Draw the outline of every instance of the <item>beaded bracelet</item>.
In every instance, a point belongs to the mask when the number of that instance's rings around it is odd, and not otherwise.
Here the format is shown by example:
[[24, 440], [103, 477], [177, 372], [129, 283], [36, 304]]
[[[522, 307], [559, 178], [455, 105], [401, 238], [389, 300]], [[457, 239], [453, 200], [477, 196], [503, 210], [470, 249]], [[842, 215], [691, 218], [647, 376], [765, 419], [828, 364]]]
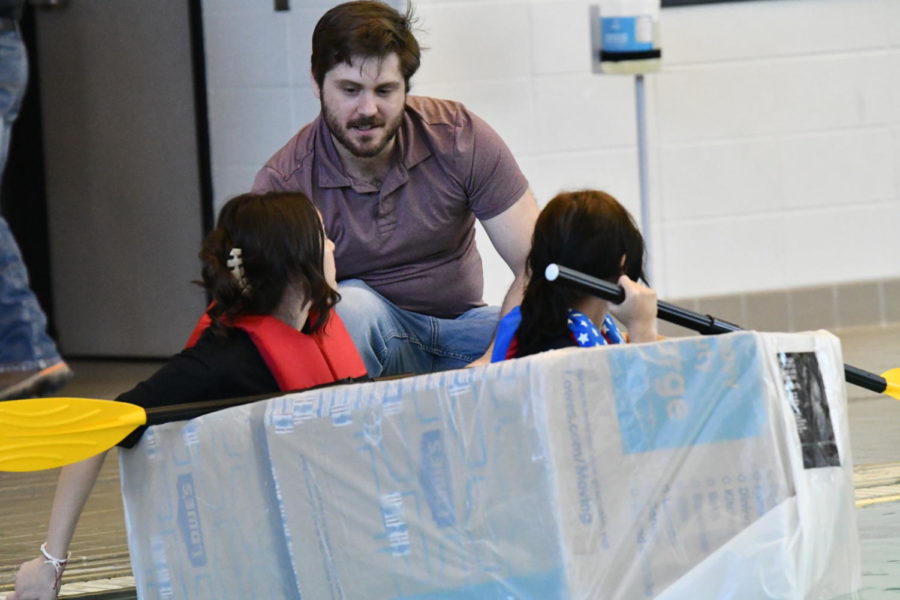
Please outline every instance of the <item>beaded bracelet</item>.
[[53, 590], [57, 591], [60, 589], [61, 583], [61, 578], [64, 570], [69, 560], [71, 553], [67, 553], [66, 559], [60, 559], [53, 556], [46, 550], [46, 541], [40, 547], [41, 553], [45, 559], [45, 564], [49, 564], [53, 566], [56, 574], [56, 577]]

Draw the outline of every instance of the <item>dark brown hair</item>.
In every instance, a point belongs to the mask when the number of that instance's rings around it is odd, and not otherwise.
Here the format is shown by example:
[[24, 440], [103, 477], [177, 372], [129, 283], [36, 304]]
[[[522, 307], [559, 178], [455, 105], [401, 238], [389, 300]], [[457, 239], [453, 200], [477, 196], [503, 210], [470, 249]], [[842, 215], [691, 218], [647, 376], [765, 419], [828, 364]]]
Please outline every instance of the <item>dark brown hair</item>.
[[315, 27], [312, 38], [311, 68], [314, 79], [320, 88], [328, 71], [341, 62], [350, 65], [353, 57], [374, 57], [383, 59], [392, 52], [397, 54], [402, 75], [408, 92], [411, 78], [420, 66], [420, 47], [411, 30], [414, 22], [411, 3], [406, 13], [402, 14], [384, 2], [368, 0], [359, 0], [338, 5], [324, 14]]
[[[240, 195], [227, 202], [220, 212], [216, 229], [205, 238], [200, 253], [202, 264], [202, 284], [215, 302], [208, 311], [215, 330], [223, 334], [232, 319], [241, 315], [269, 315], [278, 307], [288, 285], [297, 285], [311, 305], [310, 318], [303, 330], [309, 334], [324, 326], [330, 310], [339, 299], [339, 294], [328, 285], [323, 269], [325, 238], [319, 214], [310, 200], [300, 192], [273, 193]], [[240, 248], [243, 270], [247, 286], [245, 290], [235, 277], [227, 263], [233, 248]]]
[[[543, 273], [550, 263], [556, 263], [611, 282], [616, 282], [621, 274], [625, 274], [635, 281], [646, 280], [643, 271], [644, 249], [643, 239], [629, 212], [613, 197], [603, 191], [584, 190], [559, 194], [548, 203], [539, 216], [535, 226], [531, 250], [527, 259], [529, 278], [521, 306], [522, 320], [517, 336], [519, 357], [542, 351], [568, 331], [566, 322], [568, 310], [586, 295], [582, 290], [560, 281], [548, 282]], [[624, 255], [626, 263], [620, 264]]]

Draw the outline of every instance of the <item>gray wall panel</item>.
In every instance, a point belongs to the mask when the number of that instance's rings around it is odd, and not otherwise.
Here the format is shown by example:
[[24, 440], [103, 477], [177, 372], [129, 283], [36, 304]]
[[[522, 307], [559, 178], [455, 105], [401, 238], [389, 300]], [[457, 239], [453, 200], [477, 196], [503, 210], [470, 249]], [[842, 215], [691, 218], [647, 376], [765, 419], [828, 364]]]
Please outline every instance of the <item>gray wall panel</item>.
[[61, 9], [38, 13], [38, 48], [41, 78], [51, 244], [51, 267], [60, 346], [66, 355], [167, 356], [179, 350], [204, 304], [203, 292], [189, 282], [199, 277], [198, 251], [202, 232], [193, 93], [188, 3], [181, 0], [116, 0], [78, 0]]

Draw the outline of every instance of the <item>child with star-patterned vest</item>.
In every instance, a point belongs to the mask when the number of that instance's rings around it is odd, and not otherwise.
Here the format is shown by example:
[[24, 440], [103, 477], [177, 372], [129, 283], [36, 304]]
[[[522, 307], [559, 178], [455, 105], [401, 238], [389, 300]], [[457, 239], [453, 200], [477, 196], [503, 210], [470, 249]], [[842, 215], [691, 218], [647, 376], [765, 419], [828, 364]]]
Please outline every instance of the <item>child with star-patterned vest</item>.
[[[584, 190], [559, 194], [548, 203], [541, 213], [535, 226], [531, 249], [527, 261], [529, 279], [521, 305], [508, 313], [499, 324], [491, 362], [530, 355], [548, 350], [576, 346], [586, 347], [625, 342], [648, 342], [657, 340], [656, 319], [657, 307], [655, 291], [638, 282], [645, 279], [643, 271], [644, 245], [642, 237], [628, 211], [613, 197], [601, 191]], [[615, 305], [561, 281], [548, 282], [542, 274], [550, 263], [556, 263], [623, 286], [626, 295], [623, 303]], [[612, 316], [625, 326], [627, 334], [620, 333]]]

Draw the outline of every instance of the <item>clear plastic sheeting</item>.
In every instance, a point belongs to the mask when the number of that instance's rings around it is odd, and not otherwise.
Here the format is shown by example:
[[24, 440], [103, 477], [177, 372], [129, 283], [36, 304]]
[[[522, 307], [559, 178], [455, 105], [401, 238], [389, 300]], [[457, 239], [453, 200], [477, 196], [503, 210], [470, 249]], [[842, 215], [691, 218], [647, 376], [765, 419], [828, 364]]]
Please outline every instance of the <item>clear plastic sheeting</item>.
[[829, 334], [741, 334], [672, 340], [656, 344], [562, 350], [484, 367], [391, 381], [328, 388], [221, 411], [192, 421], [152, 427], [135, 449], [120, 454], [132, 562], [140, 598], [467, 599], [525, 600], [663, 598], [830, 599], [857, 589], [860, 573], [845, 395], [839, 341]]

